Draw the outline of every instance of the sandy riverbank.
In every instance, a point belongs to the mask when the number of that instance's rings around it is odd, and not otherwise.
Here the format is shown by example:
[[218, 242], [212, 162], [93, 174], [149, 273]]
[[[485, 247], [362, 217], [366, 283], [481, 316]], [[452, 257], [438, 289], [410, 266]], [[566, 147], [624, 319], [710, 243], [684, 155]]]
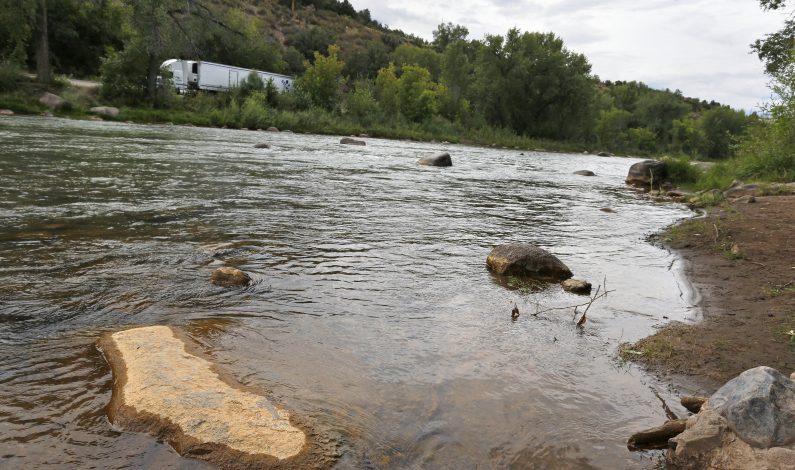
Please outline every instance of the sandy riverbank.
[[795, 337], [789, 334], [795, 327], [795, 196], [757, 197], [755, 204], [739, 200], [711, 210], [706, 217], [688, 220], [676, 225], [660, 236], [661, 242], [681, 255], [689, 262], [688, 275], [702, 295], [703, 322], [693, 325], [674, 323], [624, 350], [624, 355], [644, 364], [653, 372], [663, 375], [690, 375], [711, 392], [744, 370], [761, 365], [773, 367], [787, 374], [795, 370]]

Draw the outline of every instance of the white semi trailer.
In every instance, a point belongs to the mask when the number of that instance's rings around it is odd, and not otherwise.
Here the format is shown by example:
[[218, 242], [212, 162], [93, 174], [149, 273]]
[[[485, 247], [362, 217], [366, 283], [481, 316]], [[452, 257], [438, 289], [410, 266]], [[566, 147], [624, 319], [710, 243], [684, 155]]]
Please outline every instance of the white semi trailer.
[[281, 92], [289, 91], [293, 89], [294, 78], [290, 76], [232, 66], [203, 61], [198, 61], [174, 59], [169, 59], [162, 63], [161, 68], [166, 68], [172, 72], [173, 82], [179, 93], [183, 93], [190, 89], [214, 91], [228, 91], [232, 88], [236, 87], [253, 72], [258, 74], [264, 83], [272, 80], [277, 89]]

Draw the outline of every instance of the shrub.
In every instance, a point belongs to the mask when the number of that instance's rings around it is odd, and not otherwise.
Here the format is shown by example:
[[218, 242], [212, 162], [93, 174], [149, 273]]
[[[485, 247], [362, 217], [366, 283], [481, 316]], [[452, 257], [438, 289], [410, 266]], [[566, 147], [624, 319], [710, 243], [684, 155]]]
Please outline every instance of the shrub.
[[0, 91], [12, 91], [18, 88], [19, 83], [22, 81], [23, 77], [21, 68], [15, 63], [8, 61], [2, 61], [0, 64]]
[[676, 185], [691, 185], [697, 183], [702, 173], [700, 169], [692, 164], [689, 158], [684, 157], [676, 158], [666, 157], [662, 159], [666, 164], [667, 180]]

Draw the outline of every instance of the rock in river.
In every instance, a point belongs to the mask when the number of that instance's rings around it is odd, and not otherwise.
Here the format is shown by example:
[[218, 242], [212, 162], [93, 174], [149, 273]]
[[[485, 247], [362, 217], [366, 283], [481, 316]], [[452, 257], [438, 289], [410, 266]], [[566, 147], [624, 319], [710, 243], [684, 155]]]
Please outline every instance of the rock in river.
[[573, 172], [575, 175], [586, 176], [596, 176], [595, 173], [589, 170], [581, 170]]
[[553, 281], [561, 281], [571, 277], [572, 273], [568, 267], [556, 257], [547, 251], [532, 245], [524, 243], [511, 243], [495, 247], [487, 257], [487, 265], [490, 270], [498, 274], [507, 275], [525, 276], [542, 280]]
[[656, 186], [661, 186], [666, 175], [666, 166], [664, 162], [655, 160], [646, 160], [633, 164], [630, 168], [626, 179], [626, 183], [638, 186], [650, 186], [652, 183]]
[[254, 145], [254, 148], [261, 149], [268, 149], [271, 147], [270, 144], [263, 142], [262, 143], [258, 143]]
[[287, 459], [302, 458], [308, 442], [305, 432], [292, 424], [290, 413], [273, 405], [266, 397], [221, 378], [212, 364], [192, 351], [194, 346], [177, 331], [167, 326], [152, 326], [122, 331], [107, 335], [100, 341], [100, 347], [113, 369], [114, 389], [108, 415], [114, 424], [126, 430], [146, 432], [169, 441], [180, 454], [209, 461], [223, 468], [255, 468], [272, 467]]
[[573, 293], [578, 294], [590, 294], [592, 287], [591, 283], [582, 280], [572, 279], [567, 279], [561, 283], [563, 290]]
[[452, 160], [450, 154], [446, 152], [441, 153], [419, 159], [417, 163], [421, 165], [443, 167], [447, 167], [452, 166]]
[[340, 144], [366, 146], [366, 142], [358, 140], [349, 137], [345, 137], [340, 140]]
[[216, 285], [224, 287], [243, 286], [248, 285], [251, 281], [250, 277], [245, 273], [238, 269], [230, 267], [221, 267], [214, 271], [211, 277], [211, 282]]

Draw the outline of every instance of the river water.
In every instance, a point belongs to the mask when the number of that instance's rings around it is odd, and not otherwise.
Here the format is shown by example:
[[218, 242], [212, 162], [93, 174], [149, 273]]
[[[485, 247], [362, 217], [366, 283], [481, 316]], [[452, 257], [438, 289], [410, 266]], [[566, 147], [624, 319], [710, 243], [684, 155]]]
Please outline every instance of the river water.
[[[656, 392], [676, 409], [674, 392], [616, 356], [619, 343], [644, 337], [668, 319], [690, 320], [698, 314], [676, 258], [645, 241], [645, 236], [690, 213], [681, 205], [653, 202], [622, 184], [628, 168], [636, 160], [369, 139], [366, 147], [338, 145], [339, 137], [14, 117], [0, 119], [0, 467], [205, 468], [205, 463], [179, 457], [169, 446], [145, 435], [114, 429], [104, 414], [112, 389], [111, 371], [94, 345], [100, 334], [145, 324], [182, 325], [219, 365], [242, 383], [266, 390], [279, 404], [306, 419], [339, 449], [338, 468], [653, 468], [660, 455], [628, 453], [624, 445], [631, 432], [660, 424], [666, 418]], [[581, 304], [584, 298], [565, 293], [556, 285], [534, 288], [502, 282], [486, 271], [485, 258], [493, 246], [508, 242], [532, 242], [557, 254], [580, 279], [607, 285], [610, 295], [592, 305], [585, 328], [575, 327], [571, 308], [530, 315], [535, 310]], [[208, 283], [212, 270], [225, 264], [248, 271], [255, 281], [246, 289], [222, 289]], [[451, 168], [419, 167], [418, 157], [438, 150], [449, 150], [455, 163]], [[515, 302], [523, 314], [513, 323], [509, 315]], [[579, 169], [593, 170], [596, 178], [573, 175]], [[253, 149], [261, 141], [271, 142], [272, 149]]]

